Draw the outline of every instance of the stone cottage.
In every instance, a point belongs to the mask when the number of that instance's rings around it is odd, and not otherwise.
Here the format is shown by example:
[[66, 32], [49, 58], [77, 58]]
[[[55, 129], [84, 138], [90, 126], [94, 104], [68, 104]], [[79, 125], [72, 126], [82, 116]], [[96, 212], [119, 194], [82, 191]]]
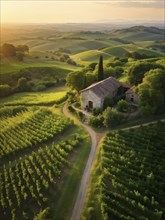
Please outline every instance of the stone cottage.
[[134, 86], [132, 87], [125, 92], [125, 99], [126, 101], [131, 103], [134, 104], [138, 104], [139, 100], [138, 101], [138, 96], [134, 89], [135, 89]]
[[116, 96], [118, 92], [119, 88], [123, 87], [122, 86], [122, 83], [121, 83], [116, 79], [114, 77], [110, 77], [108, 78], [91, 85], [88, 87], [80, 91], [81, 93], [81, 108], [84, 110], [88, 110], [90, 111], [95, 108], [99, 108], [102, 109], [103, 107], [104, 101], [106, 97], [110, 97], [112, 98]]

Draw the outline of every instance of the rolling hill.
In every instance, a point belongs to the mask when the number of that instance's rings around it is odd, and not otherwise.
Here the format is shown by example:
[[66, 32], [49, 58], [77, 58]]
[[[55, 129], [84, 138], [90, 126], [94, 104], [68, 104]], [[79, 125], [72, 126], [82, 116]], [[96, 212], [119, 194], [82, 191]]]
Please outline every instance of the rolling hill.
[[111, 34], [113, 37], [117, 37], [120, 36], [120, 38], [125, 40], [132, 41], [153, 41], [164, 40], [164, 31], [165, 30], [154, 27], [134, 26], [136, 27], [133, 27], [129, 28], [113, 31], [112, 30]]
[[87, 50], [89, 51], [82, 52], [72, 56], [72, 60], [73, 59], [76, 61], [92, 61], [90, 62], [96, 61], [96, 63], [99, 59], [100, 55], [103, 55], [104, 59], [105, 60], [106, 60], [111, 57], [111, 55], [103, 51], [95, 50]]

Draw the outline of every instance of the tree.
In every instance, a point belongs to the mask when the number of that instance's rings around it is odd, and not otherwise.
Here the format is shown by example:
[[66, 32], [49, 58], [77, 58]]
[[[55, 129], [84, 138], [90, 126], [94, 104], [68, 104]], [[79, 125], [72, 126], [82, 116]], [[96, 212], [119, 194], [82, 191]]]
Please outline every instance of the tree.
[[104, 119], [102, 114], [100, 114], [96, 116], [91, 116], [89, 119], [89, 124], [94, 127], [102, 127], [103, 125], [103, 123]]
[[104, 67], [104, 78], [108, 78], [108, 77], [116, 75], [115, 74], [115, 72], [113, 67]]
[[160, 107], [165, 104], [165, 93], [164, 89], [165, 81], [165, 75], [162, 69], [156, 69], [155, 70], [151, 70], [145, 74], [145, 76], [142, 83], [138, 85], [137, 89], [138, 95], [140, 102], [141, 108], [141, 112], [143, 115], [147, 115], [155, 113], [158, 109]]
[[20, 51], [19, 50], [16, 54], [17, 57], [19, 61], [23, 61], [24, 53]]
[[97, 81], [96, 75], [94, 74], [92, 73], [94, 72], [87, 72], [86, 74], [86, 78], [85, 87], [89, 86], [95, 82]]
[[104, 111], [107, 107], [113, 107], [114, 103], [114, 102], [113, 98], [109, 97], [106, 97], [104, 100], [103, 107]]
[[98, 71], [98, 81], [100, 81], [104, 79], [104, 75], [103, 66], [103, 56], [101, 55], [99, 60]]
[[141, 83], [142, 83], [142, 81], [144, 77], [145, 73], [152, 69], [160, 68], [160, 65], [152, 63], [144, 62], [137, 62], [134, 66], [133, 64], [129, 70], [128, 75], [128, 79], [131, 84], [137, 85]]
[[95, 68], [97, 64], [98, 63], [90, 63], [87, 68], [88, 68], [93, 71], [94, 69], [95, 71]]
[[5, 85], [0, 85], [0, 97], [4, 97], [9, 96], [12, 92], [12, 88], [7, 84], [3, 84]]
[[80, 71], [75, 71], [77, 72], [72, 72], [67, 75], [67, 79], [66, 79], [67, 81], [67, 85], [74, 89], [77, 89], [75, 90], [79, 91], [84, 88], [85, 73]]
[[28, 82], [26, 78], [24, 77], [22, 77], [18, 79], [17, 86], [17, 90], [21, 92], [28, 91], [29, 89], [27, 82]]
[[16, 56], [16, 50], [14, 46], [14, 45], [6, 43], [2, 45], [2, 52], [5, 58], [6, 57], [12, 57]]
[[76, 67], [76, 62], [70, 58], [69, 57], [66, 61], [67, 63], [71, 65], [75, 65]]
[[121, 77], [123, 72], [124, 72], [124, 69], [122, 67], [118, 67], [118, 66], [114, 68], [115, 74], [113, 75], [117, 78]]
[[128, 110], [128, 103], [124, 100], [119, 100], [117, 104], [117, 110], [123, 112], [127, 112]]
[[16, 51], [27, 52], [29, 52], [29, 47], [26, 45], [19, 45], [16, 47]]

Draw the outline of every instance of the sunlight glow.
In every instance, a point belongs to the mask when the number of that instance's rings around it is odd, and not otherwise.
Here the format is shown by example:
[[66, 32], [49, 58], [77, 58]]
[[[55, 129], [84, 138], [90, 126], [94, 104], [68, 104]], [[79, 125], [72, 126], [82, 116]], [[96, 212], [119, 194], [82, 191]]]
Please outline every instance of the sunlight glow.
[[124, 0], [114, 1], [69, 1], [51, 1], [29, 0], [19, 1], [11, 0], [13, 1], [1, 0], [1, 22], [4, 23], [12, 22], [21, 23], [52, 23], [75, 22], [99, 22], [104, 20], [119, 19], [158, 19], [163, 20], [164, 16], [163, 1], [161, 0], [153, 1], [155, 0], [145, 0], [128, 1]]

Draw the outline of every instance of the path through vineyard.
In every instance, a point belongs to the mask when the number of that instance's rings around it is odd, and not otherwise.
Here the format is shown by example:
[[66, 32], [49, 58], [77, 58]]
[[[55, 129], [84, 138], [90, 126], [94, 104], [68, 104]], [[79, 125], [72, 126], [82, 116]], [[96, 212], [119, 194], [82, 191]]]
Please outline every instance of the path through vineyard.
[[[80, 185], [79, 190], [74, 207], [71, 218], [71, 220], [80, 220], [80, 218], [82, 211], [86, 195], [87, 189], [88, 184], [90, 176], [93, 163], [96, 155], [97, 147], [100, 141], [106, 133], [99, 133], [95, 132], [92, 128], [82, 123], [81, 124], [87, 131], [91, 137], [92, 145], [91, 144], [91, 149], [82, 177]], [[122, 130], [127, 130], [131, 128], [136, 128], [142, 126], [146, 126], [152, 123], [152, 124], [157, 123], [157, 121], [147, 122], [149, 123], [140, 124], [135, 126], [131, 126], [126, 128], [119, 129]], [[63, 111], [64, 114], [68, 117], [72, 119], [75, 117], [70, 113], [68, 112], [67, 107], [67, 102], [64, 106]], [[165, 119], [161, 119], [160, 121], [164, 122], [165, 120]]]
[[[81, 124], [87, 131], [91, 137], [92, 145], [91, 144], [91, 149], [82, 177], [80, 185], [79, 190], [74, 207], [71, 218], [71, 220], [79, 220], [83, 207], [86, 195], [87, 187], [89, 180], [91, 172], [91, 169], [96, 155], [97, 147], [101, 139], [104, 135], [106, 133], [97, 133], [90, 127], [82, 123]], [[72, 118], [74, 117], [67, 111], [67, 104], [65, 104], [63, 110], [63, 112], [67, 117]]]

